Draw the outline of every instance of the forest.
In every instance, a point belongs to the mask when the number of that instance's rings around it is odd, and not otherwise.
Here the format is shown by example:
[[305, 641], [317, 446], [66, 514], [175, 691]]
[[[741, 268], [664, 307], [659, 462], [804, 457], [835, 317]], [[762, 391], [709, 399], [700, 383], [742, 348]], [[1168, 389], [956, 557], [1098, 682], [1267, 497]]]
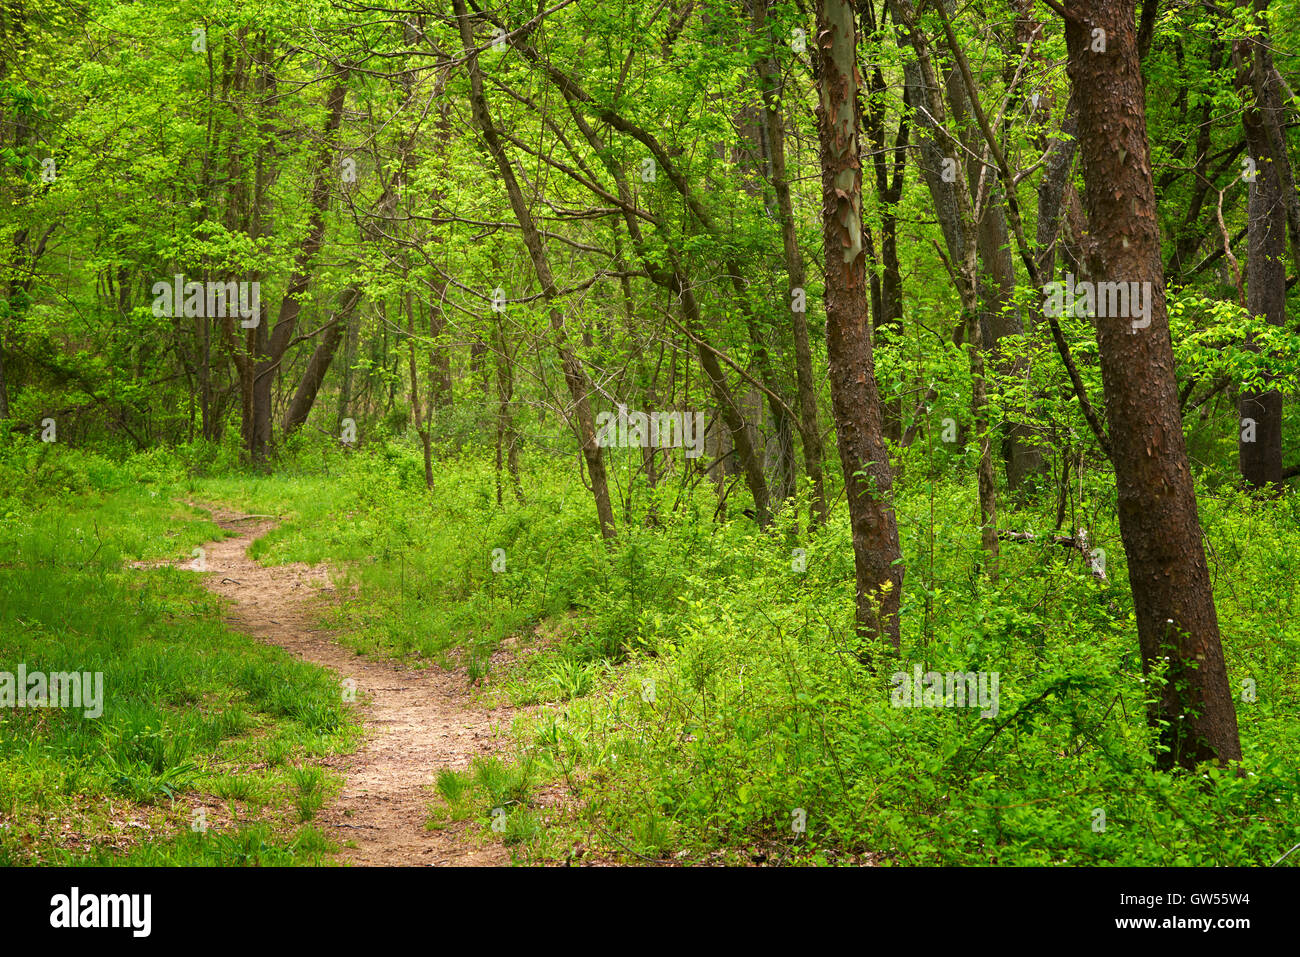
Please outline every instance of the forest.
[[1293, 867], [1300, 863], [1300, 295], [1300, 16], [1290, 0], [0, 0], [0, 865], [405, 865]]

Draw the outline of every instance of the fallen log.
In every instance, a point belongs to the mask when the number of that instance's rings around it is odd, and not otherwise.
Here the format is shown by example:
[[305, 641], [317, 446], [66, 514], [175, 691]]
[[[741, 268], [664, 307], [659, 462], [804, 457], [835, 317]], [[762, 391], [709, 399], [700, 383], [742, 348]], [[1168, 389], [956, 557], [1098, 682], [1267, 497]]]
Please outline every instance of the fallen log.
[[1094, 578], [1100, 581], [1108, 581], [1105, 570], [1105, 553], [1103, 549], [1092, 549], [1088, 543], [1086, 529], [1079, 529], [1075, 536], [1056, 535], [1041, 537], [1032, 532], [1015, 532], [1007, 530], [998, 530], [999, 540], [1042, 543], [1058, 545], [1079, 552]]

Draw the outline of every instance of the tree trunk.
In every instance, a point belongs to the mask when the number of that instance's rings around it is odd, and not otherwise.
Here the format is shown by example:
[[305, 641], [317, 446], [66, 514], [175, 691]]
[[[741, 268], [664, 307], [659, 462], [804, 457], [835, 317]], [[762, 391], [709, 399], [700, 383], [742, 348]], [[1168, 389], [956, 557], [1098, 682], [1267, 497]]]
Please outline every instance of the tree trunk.
[[562, 316], [557, 304], [558, 294], [545, 248], [510, 163], [494, 127], [483, 90], [482, 78], [471, 25], [464, 0], [453, 0], [471, 82], [471, 104], [475, 121], [500, 173], [549, 309], [550, 323], [568, 387], [575, 407], [578, 434], [590, 479], [602, 536], [607, 542], [614, 538], [616, 529], [602, 451], [596, 440], [595, 425], [589, 398], [591, 389], [585, 370], [568, 344]]
[[[906, 108], [901, 114], [893, 149], [892, 177], [886, 135], [884, 96], [888, 85], [878, 59], [871, 69], [869, 96], [865, 97], [864, 130], [869, 137], [880, 222], [881, 273], [878, 278], [873, 270], [870, 276], [873, 337], [875, 342], [881, 329], [896, 335], [903, 335], [903, 305], [902, 272], [897, 249], [897, 208], [903, 194], [910, 132], [910, 126]], [[901, 442], [903, 434], [902, 418], [903, 404], [901, 396], [883, 402], [884, 434], [894, 442]], [[863, 3], [859, 8], [862, 13], [871, 17], [869, 28], [872, 35], [878, 31], [877, 14], [872, 3]], [[869, 227], [866, 233], [869, 252], [871, 248]]]
[[3, 330], [0, 328], [0, 422], [9, 418], [9, 405], [7, 384], [3, 354], [4, 350], [3, 337]]
[[345, 289], [325, 331], [322, 339], [312, 353], [282, 422], [282, 432], [286, 436], [305, 424], [340, 343], [352, 324], [352, 316], [362, 296], [361, 288], [355, 284]]
[[[1254, 102], [1242, 113], [1249, 153], [1256, 166], [1254, 182], [1249, 184], [1248, 223], [1247, 306], [1252, 316], [1262, 316], [1272, 326], [1282, 327], [1286, 311], [1286, 237], [1287, 217], [1283, 166], [1289, 163], [1288, 155], [1275, 156], [1265, 113], [1271, 113], [1280, 123], [1283, 116], [1282, 104], [1269, 80], [1272, 65], [1265, 40], [1238, 39], [1234, 52], [1238, 70], [1238, 86], [1253, 93]], [[1274, 388], [1243, 390], [1239, 398], [1239, 466], [1242, 477], [1253, 487], [1261, 490], [1271, 483], [1280, 488], [1283, 478], [1282, 439], [1283, 396]], [[1255, 3], [1258, 18], [1266, 29], [1267, 0]]]
[[412, 292], [408, 289], [404, 295], [408, 351], [409, 386], [412, 408], [412, 417], [418, 437], [421, 441], [426, 487], [432, 489], [434, 485], [432, 464], [430, 432], [425, 423], [419, 386], [417, 338], [415, 332], [415, 311]]
[[[1276, 163], [1263, 152], [1267, 147], [1254, 120], [1244, 118], [1252, 143], [1251, 152], [1258, 164], [1255, 181], [1250, 187], [1248, 226], [1247, 305], [1251, 315], [1264, 317], [1271, 326], [1283, 326], [1286, 310], [1285, 241], [1286, 219], [1281, 180]], [[1244, 389], [1239, 397], [1239, 466], [1241, 475], [1249, 485], [1260, 490], [1271, 483], [1280, 488], [1283, 478], [1282, 433], [1283, 397], [1275, 388]]]
[[[1072, 96], [1067, 105], [1061, 128], [1061, 135], [1052, 140], [1045, 163], [1045, 172], [1038, 189], [1038, 208], [1036, 232], [1037, 257], [1040, 275], [1051, 277], [1054, 272], [1061, 229], [1062, 213], [1065, 206], [1075, 152], [1077, 125], [1077, 104]], [[1031, 320], [1038, 313], [1030, 312]]]
[[[779, 66], [768, 56], [759, 57], [757, 66], [764, 100], [763, 118], [769, 150], [771, 183], [776, 197], [787, 277], [791, 315], [799, 412], [798, 423], [806, 471], [812, 485], [809, 521], [814, 527], [825, 522], [827, 514], [822, 467], [825, 454], [820, 432], [810, 341], [806, 312], [807, 301], [805, 268], [796, 233], [785, 155], [785, 136]], [[769, 30], [767, 19], [768, 0], [754, 0], [755, 30], [765, 35]]]
[[341, 431], [343, 419], [348, 418], [352, 402], [353, 367], [356, 363], [361, 321], [348, 322], [346, 335], [347, 339], [344, 358], [343, 380], [341, 385], [338, 410], [336, 420], [336, 431]]
[[[915, 9], [908, 0], [892, 0], [896, 18], [906, 26], [917, 60], [904, 66], [909, 104], [918, 111], [917, 124], [922, 144], [922, 171], [932, 196], [949, 251], [963, 313], [967, 355], [972, 377], [972, 412], [978, 443], [977, 481], [981, 515], [980, 530], [990, 576], [996, 580], [999, 569], [1000, 546], [997, 534], [997, 497], [989, 431], [980, 290], [978, 285], [979, 235], [971, 189], [958, 158], [966, 152], [957, 136], [944, 125], [946, 115], [940, 83], [936, 76], [928, 39], [917, 24]], [[955, 65], [947, 79], [947, 96], [955, 114], [969, 116], [970, 103]]]
[[856, 575], [856, 626], [861, 637], [883, 639], [897, 651], [900, 647], [899, 614], [903, 569], [896, 523], [891, 501], [892, 477], [882, 434], [882, 417], [875, 376], [867, 303], [867, 276], [862, 231], [862, 183], [859, 146], [858, 77], [856, 66], [857, 30], [853, 6], [846, 0], [817, 0], [816, 13], [819, 78], [818, 126], [822, 169], [828, 359], [832, 402], [851, 523]]
[[726, 378], [715, 352], [700, 335], [701, 316], [698, 302], [692, 289], [679, 274], [674, 274], [675, 291], [681, 300], [687, 330], [695, 340], [702, 369], [707, 377], [721, 416], [730, 434], [730, 439], [754, 502], [755, 518], [760, 527], [766, 527], [770, 520], [770, 498], [765, 474], [752, 440], [748, 424], [739, 403], [727, 385]]
[[1172, 345], [1164, 299], [1162, 263], [1135, 20], [1135, 0], [1069, 0], [1066, 23], [1068, 67], [1079, 109], [1079, 147], [1090, 230], [1089, 263], [1095, 280], [1143, 284], [1150, 304], [1149, 325], [1136, 327], [1130, 318], [1098, 318], [1096, 326], [1117, 489], [1120, 530], [1127, 558], [1145, 674], [1167, 659], [1167, 682], [1148, 715], [1159, 734], [1158, 767], [1192, 767], [1204, 760], [1232, 761], [1241, 757], [1235, 712], [1228, 682], [1179, 409]]
[[[667, 249], [667, 265], [661, 265], [658, 257], [647, 254], [645, 238], [633, 209], [633, 199], [624, 174], [605, 149], [595, 131], [577, 108], [577, 100], [585, 102], [573, 83], [566, 78], [553, 72], [577, 125], [598, 155], [617, 187], [624, 220], [642, 266], [653, 281], [678, 297], [687, 333], [696, 346], [700, 360], [742, 466], [747, 485], [755, 504], [755, 521], [763, 528], [770, 522], [770, 499], [765, 474], [753, 448], [743, 415], [729, 390], [715, 353], [702, 336], [700, 309], [689, 279], [680, 262], [676, 250]], [[522, 44], [518, 49], [533, 60], [537, 54]], [[682, 188], [682, 195], [690, 202], [690, 192]], [[603, 114], [612, 121], [619, 120], [614, 114]]]
[[503, 317], [497, 313], [495, 324], [495, 363], [498, 400], [497, 417], [496, 467], [497, 483], [497, 503], [501, 506], [503, 481], [502, 473], [503, 455], [506, 468], [510, 475], [516, 498], [522, 500], [522, 490], [518, 462], [518, 439], [511, 414], [514, 386], [509, 349], [506, 341]]
[[273, 374], [277, 372], [293, 337], [302, 308], [302, 302], [312, 278], [311, 265], [322, 243], [325, 231], [324, 214], [330, 196], [329, 177], [333, 137], [341, 123], [346, 87], [342, 82], [337, 82], [327, 97], [328, 117], [317, 156], [310, 205], [311, 211], [307, 233], [299, 248], [289, 280], [281, 300], [274, 329], [267, 331], [264, 315], [258, 317], [258, 325], [254, 330], [254, 349], [252, 353], [251, 413], [252, 419], [246, 432], [249, 452], [255, 461], [263, 459], [269, 452], [272, 440], [272, 410]]
[[453, 387], [450, 355], [447, 345], [441, 340], [448, 324], [442, 303], [446, 288], [444, 282], [437, 291], [439, 296], [431, 303], [430, 322], [430, 333], [432, 341], [430, 360], [431, 370], [430, 403], [433, 409], [450, 409], [453, 404]]

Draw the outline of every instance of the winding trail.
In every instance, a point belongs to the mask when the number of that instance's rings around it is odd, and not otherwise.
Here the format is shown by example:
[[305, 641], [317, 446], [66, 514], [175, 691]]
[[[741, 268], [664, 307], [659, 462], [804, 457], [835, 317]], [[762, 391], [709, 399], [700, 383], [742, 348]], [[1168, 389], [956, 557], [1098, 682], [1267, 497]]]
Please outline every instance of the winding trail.
[[[508, 726], [512, 711], [502, 706], [487, 712], [470, 700], [464, 675], [439, 669], [415, 670], [389, 661], [364, 657], [336, 642], [315, 624], [314, 607], [334, 590], [326, 567], [297, 564], [263, 567], [246, 555], [252, 542], [278, 525], [277, 520], [242, 514], [199, 503], [191, 503], [210, 512], [215, 523], [238, 535], [204, 545], [205, 586], [234, 603], [226, 619], [232, 627], [338, 673], [341, 682], [351, 677], [368, 734], [362, 748], [354, 754], [327, 758], [323, 763], [344, 773], [346, 782], [339, 798], [319, 813], [315, 823], [342, 847], [339, 861], [368, 866], [434, 865], [485, 866], [510, 864], [509, 852], [497, 843], [478, 845], [463, 837], [468, 825], [452, 823], [432, 832], [423, 826], [435, 794], [431, 786], [440, 768], [464, 769], [475, 756], [492, 754], [498, 733]], [[179, 567], [192, 568], [192, 560]]]

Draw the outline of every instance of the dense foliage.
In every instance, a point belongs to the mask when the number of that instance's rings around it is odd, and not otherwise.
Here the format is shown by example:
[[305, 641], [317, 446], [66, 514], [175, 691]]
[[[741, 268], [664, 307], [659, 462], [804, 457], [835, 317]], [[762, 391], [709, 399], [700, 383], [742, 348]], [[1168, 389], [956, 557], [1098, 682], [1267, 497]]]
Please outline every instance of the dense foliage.
[[[162, 566], [221, 533], [191, 502], [220, 503], [289, 518], [252, 551], [262, 562], [328, 562], [344, 580], [323, 621], [359, 652], [463, 670], [478, 695], [519, 709], [506, 753], [436, 777], [427, 826], [470, 818], [525, 859], [920, 864], [1273, 864], [1295, 846], [1300, 818], [1300, 502], [1296, 495], [1300, 339], [1294, 317], [1300, 202], [1293, 176], [1300, 46], [1295, 0], [1221, 6], [1150, 1], [1128, 8], [1142, 74], [1165, 308], [1174, 369], [1130, 369], [1139, 384], [1168, 373], [1185, 441], [1208, 570], [1242, 761], [1167, 764], [1162, 659], [1139, 647], [1144, 592], [1132, 588], [1133, 530], [1122, 527], [1125, 464], [1110, 446], [1140, 417], [1123, 418], [1095, 312], [1044, 313], [1045, 283], [1097, 279], [1093, 217], [1065, 26], [1054, 2], [855, 3], [859, 189], [869, 361], [849, 369], [880, 394], [875, 409], [837, 405], [835, 275], [825, 272], [837, 193], [823, 190], [830, 30], [817, 30], [829, 2], [574, 0], [549, 6], [422, 3], [0, 0], [0, 665], [113, 671], [122, 690], [95, 721], [74, 712], [0, 712], [0, 862], [318, 863], [331, 843], [309, 822], [339, 782], [318, 761], [355, 744], [355, 720], [328, 674], [234, 633], [193, 578]], [[883, 471], [898, 542], [897, 646], [862, 614], [864, 551], [851, 508]], [[996, 710], [897, 706], [898, 672], [997, 675]], [[184, 800], [199, 793], [227, 801], [232, 825], [219, 843], [192, 836]], [[888, 461], [843, 466], [845, 437], [873, 423]], [[676, 442], [636, 434], [636, 414], [677, 416]], [[155, 837], [112, 844], [124, 818], [149, 824]], [[499, 807], [512, 809], [504, 835], [489, 826]]]

